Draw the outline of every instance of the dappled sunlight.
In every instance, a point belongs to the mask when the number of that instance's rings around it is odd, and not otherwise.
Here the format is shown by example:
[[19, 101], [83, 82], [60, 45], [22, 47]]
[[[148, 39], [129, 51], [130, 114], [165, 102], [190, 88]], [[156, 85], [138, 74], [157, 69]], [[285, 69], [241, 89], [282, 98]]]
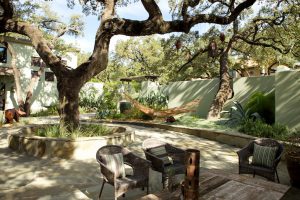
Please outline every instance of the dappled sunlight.
[[[2, 128], [0, 138], [0, 165], [6, 167], [1, 167], [0, 172], [0, 199], [22, 199], [26, 198], [31, 199], [97, 199], [102, 181], [99, 165], [96, 161], [95, 156], [96, 152], [92, 155], [88, 155], [83, 159], [38, 158], [33, 157], [13, 151], [7, 148], [7, 136], [8, 132], [16, 132], [19, 128], [15, 129], [11, 128]], [[124, 145], [133, 152], [141, 157], [145, 158], [142, 148], [143, 141], [149, 138], [154, 138], [171, 144], [183, 149], [191, 148], [200, 150], [200, 168], [220, 169], [234, 173], [238, 172], [238, 158], [236, 152], [239, 148], [191, 135], [157, 128], [148, 128], [139, 126], [122, 124], [127, 130], [135, 132], [135, 141]], [[150, 170], [149, 188], [151, 193], [161, 191], [162, 186], [161, 179], [161, 173]], [[146, 193], [140, 189], [136, 189], [126, 193], [124, 200], [128, 200], [143, 196]], [[113, 187], [106, 183], [103, 192], [103, 198], [108, 200], [113, 199]], [[287, 172], [279, 169], [279, 176]], [[108, 124], [106, 125], [121, 126], [118, 124]], [[183, 177], [177, 177], [178, 183]], [[41, 117], [41, 121], [46, 122]], [[99, 149], [100, 147], [104, 144], [99, 144]], [[283, 164], [281, 168], [285, 167]]]

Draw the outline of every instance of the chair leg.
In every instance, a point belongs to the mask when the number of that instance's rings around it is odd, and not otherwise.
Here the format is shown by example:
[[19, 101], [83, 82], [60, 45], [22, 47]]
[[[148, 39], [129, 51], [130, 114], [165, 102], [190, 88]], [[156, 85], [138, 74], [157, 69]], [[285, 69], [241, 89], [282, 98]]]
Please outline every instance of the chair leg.
[[[117, 192], [115, 190], [114, 195], [114, 200], [117, 200]], [[114, 189], [115, 189], [115, 188], [114, 187]]]
[[168, 176], [163, 176], [162, 180], [163, 188], [163, 189], [168, 188], [168, 185], [169, 181]]
[[280, 183], [280, 182], [277, 170], [275, 170], [276, 178], [277, 176], [278, 183]]
[[104, 188], [105, 180], [103, 178], [103, 181], [99, 195], [99, 200], [102, 194], [103, 188]]
[[148, 181], [146, 190], [147, 196], [149, 193], [149, 183]]
[[255, 176], [255, 170], [253, 173], [253, 179]]

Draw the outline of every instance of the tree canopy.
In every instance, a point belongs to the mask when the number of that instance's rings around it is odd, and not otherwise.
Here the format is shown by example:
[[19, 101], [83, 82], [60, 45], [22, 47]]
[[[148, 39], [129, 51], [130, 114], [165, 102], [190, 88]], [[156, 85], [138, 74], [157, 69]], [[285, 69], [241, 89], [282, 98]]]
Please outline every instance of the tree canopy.
[[[82, 4], [84, 13], [97, 13], [100, 18], [99, 26], [95, 38], [94, 50], [88, 60], [79, 65], [76, 69], [70, 69], [65, 65], [57, 54], [53, 51], [51, 46], [47, 40], [40, 27], [36, 26], [31, 20], [19, 20], [16, 16], [16, 3], [12, 0], [0, 0], [0, 33], [12, 32], [27, 36], [32, 41], [32, 45], [43, 60], [47, 64], [57, 77], [57, 86], [59, 94], [60, 110], [62, 122], [70, 129], [78, 127], [79, 122], [78, 99], [78, 95], [81, 88], [88, 80], [105, 70], [108, 64], [109, 46], [112, 36], [116, 35], [139, 36], [143, 36], [155, 34], [162, 34], [176, 32], [181, 32], [188, 33], [193, 26], [202, 23], [209, 23], [223, 25], [227, 25], [236, 20], [241, 13], [252, 6], [257, 0], [209, 0], [205, 1], [195, 0], [169, 1], [173, 16], [172, 20], [165, 20], [159, 7], [155, 0], [140, 0], [149, 17], [144, 20], [137, 20], [122, 18], [118, 16], [116, 7], [121, 6], [125, 6], [134, 1], [125, 0], [121, 1], [113, 0], [79, 0], [78, 2]], [[66, 1], [70, 7], [74, 6], [77, 1], [71, 0]]]

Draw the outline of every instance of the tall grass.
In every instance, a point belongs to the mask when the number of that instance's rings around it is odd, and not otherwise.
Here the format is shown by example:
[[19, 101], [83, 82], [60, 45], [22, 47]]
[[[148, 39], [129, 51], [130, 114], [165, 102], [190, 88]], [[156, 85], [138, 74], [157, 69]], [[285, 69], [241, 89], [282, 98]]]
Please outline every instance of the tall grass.
[[60, 127], [60, 125], [51, 125], [44, 128], [38, 129], [36, 133], [37, 136], [45, 137], [64, 138], [71, 138], [84, 137], [103, 136], [109, 135], [113, 134], [113, 133], [112, 129], [108, 127], [103, 125], [90, 124], [88, 125], [83, 125], [78, 129], [77, 129], [72, 132], [68, 132], [65, 127]]

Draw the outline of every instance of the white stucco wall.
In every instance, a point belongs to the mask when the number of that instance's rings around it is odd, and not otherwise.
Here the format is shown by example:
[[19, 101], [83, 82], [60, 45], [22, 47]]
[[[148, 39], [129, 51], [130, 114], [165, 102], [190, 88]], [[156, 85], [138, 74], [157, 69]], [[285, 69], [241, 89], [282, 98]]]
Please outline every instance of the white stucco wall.
[[[20, 77], [21, 87], [23, 95], [22, 98], [25, 99], [27, 89], [29, 85], [31, 78], [31, 74], [32, 70], [38, 71], [38, 67], [31, 67], [31, 57], [33, 56], [38, 57], [38, 55], [34, 49], [31, 45], [22, 43], [14, 42], [10, 42], [15, 51], [17, 55], [16, 61], [17, 67], [20, 71], [21, 76]], [[45, 74], [42, 75], [39, 80], [34, 87], [33, 94], [31, 110], [33, 114], [34, 113], [46, 108], [44, 106], [48, 106], [57, 102], [57, 98], [56, 79], [52, 82], [45, 81]], [[12, 76], [9, 77], [5, 76], [0, 76], [0, 81], [6, 83], [6, 96], [5, 109], [13, 108], [13, 107], [17, 108], [17, 98], [15, 93], [14, 84], [14, 80]], [[7, 63], [0, 63], [0, 67], [6, 67], [11, 68], [11, 56], [8, 50], [7, 52]], [[45, 71], [50, 72], [52, 71], [48, 68], [46, 68]]]

